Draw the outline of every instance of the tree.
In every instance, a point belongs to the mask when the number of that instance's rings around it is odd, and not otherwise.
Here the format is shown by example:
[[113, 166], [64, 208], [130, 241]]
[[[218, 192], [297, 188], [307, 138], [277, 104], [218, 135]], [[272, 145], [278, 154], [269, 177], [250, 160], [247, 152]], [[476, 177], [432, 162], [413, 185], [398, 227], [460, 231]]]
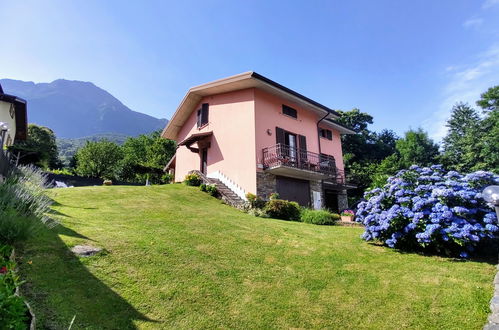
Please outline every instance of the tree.
[[482, 162], [482, 164], [478, 164], [473, 167], [473, 170], [478, 170], [482, 169], [491, 171], [495, 173], [499, 174], [499, 110], [496, 109], [490, 113], [487, 117], [482, 120], [481, 126], [484, 132], [479, 142], [480, 148], [480, 159]]
[[124, 156], [121, 167], [120, 174], [120, 179], [135, 182], [145, 182], [147, 178], [152, 183], [164, 183], [168, 181], [163, 170], [165, 166], [174, 154], [176, 145], [174, 141], [165, 139], [161, 137], [160, 130], [147, 135], [141, 135], [137, 137], [127, 139], [122, 147]]
[[479, 106], [485, 111], [490, 111], [497, 110], [499, 105], [499, 85], [498, 85], [488, 89], [487, 91], [481, 94], [481, 99], [476, 102], [478, 106]]
[[28, 124], [28, 130], [27, 139], [16, 143], [12, 146], [9, 149], [15, 157], [18, 157], [18, 162], [21, 164], [32, 164], [45, 169], [52, 168], [59, 168], [61, 165], [59, 160], [55, 134], [50, 128], [33, 124]]
[[337, 122], [353, 129], [358, 134], [342, 135], [342, 147], [344, 155], [345, 170], [348, 176], [348, 180], [357, 185], [357, 188], [349, 191], [349, 197], [351, 202], [355, 202], [362, 197], [365, 189], [371, 186], [372, 182], [376, 175], [378, 166], [381, 161], [395, 152], [395, 145], [398, 138], [396, 134], [390, 130], [383, 130], [379, 133], [373, 132], [368, 129], [368, 125], [373, 123], [373, 116], [356, 109], [349, 111], [338, 111], [341, 115]]
[[475, 170], [480, 170], [480, 169], [492, 171], [499, 174], [499, 142], [499, 114], [499, 85], [494, 87], [489, 88], [485, 93], [481, 94], [481, 99], [477, 103], [486, 113], [479, 126], [482, 133], [479, 140], [475, 139], [473, 142], [478, 144], [479, 153], [480, 153], [479, 162], [472, 168]]
[[400, 139], [396, 142], [396, 148], [400, 158], [400, 165], [402, 168], [414, 165], [426, 166], [434, 164], [439, 153], [438, 149], [438, 145], [431, 140], [426, 132], [420, 128], [417, 130], [410, 130], [406, 132], [404, 138]]
[[471, 107], [467, 104], [459, 103], [453, 107], [450, 119], [447, 122], [448, 133], [443, 140], [443, 148], [442, 161], [448, 168], [463, 172], [469, 172], [478, 161], [480, 154], [478, 141], [482, 132], [480, 129], [480, 118], [476, 110]]
[[76, 154], [76, 162], [77, 164], [76, 171], [79, 175], [91, 177], [95, 177], [105, 179], [112, 179], [116, 178], [120, 163], [123, 158], [123, 153], [120, 147], [115, 143], [105, 140], [95, 142], [87, 142], [85, 146], [78, 150]]

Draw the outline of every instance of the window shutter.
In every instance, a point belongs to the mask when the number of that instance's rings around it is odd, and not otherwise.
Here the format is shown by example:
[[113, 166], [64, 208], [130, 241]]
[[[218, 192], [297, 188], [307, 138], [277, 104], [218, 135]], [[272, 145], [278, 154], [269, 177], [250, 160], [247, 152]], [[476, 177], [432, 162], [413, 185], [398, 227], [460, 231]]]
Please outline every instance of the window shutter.
[[278, 127], [276, 127], [276, 143], [279, 144], [279, 143], [283, 145], [285, 144], [285, 131], [282, 129]]
[[201, 125], [207, 124], [208, 123], [209, 113], [209, 105], [210, 104], [206, 103], [202, 105], [201, 118]]
[[197, 127], [200, 127], [201, 125], [201, 109], [197, 110]]
[[302, 135], [298, 135], [300, 153], [300, 157], [302, 161], [306, 161], [308, 159], [307, 154], [307, 148], [306, 141], [306, 137]]
[[300, 135], [298, 136], [299, 142], [299, 147], [300, 149], [305, 151], [307, 150], [306, 141], [306, 137], [302, 135]]

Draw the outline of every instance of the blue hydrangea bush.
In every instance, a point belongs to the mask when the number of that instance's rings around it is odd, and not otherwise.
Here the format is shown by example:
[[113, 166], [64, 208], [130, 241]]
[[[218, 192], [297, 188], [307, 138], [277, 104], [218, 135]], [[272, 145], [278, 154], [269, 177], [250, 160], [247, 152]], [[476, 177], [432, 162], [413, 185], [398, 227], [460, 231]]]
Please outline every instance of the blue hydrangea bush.
[[459, 255], [464, 258], [477, 247], [477, 245], [497, 236], [499, 230], [495, 213], [492, 207], [483, 200], [481, 193], [485, 186], [499, 183], [499, 177], [489, 172], [481, 171], [463, 175], [455, 171], [445, 172], [440, 164], [429, 167], [421, 167], [413, 165], [407, 170], [401, 170], [394, 176], [389, 178], [386, 185], [382, 188], [374, 189], [365, 193], [366, 201], [360, 203], [356, 214], [357, 220], [365, 225], [365, 231], [362, 238], [368, 241], [373, 240], [380, 241], [392, 248], [409, 249], [422, 249], [447, 255]]

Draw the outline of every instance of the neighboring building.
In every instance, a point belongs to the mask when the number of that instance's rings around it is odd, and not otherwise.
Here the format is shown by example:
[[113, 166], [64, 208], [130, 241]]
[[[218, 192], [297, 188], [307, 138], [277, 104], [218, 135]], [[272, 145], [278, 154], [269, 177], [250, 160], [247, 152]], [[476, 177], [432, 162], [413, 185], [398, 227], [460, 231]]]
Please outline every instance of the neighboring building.
[[26, 101], [15, 96], [5, 94], [0, 84], [0, 163], [0, 176], [5, 175], [8, 168], [8, 158], [6, 150], [7, 147], [12, 145], [15, 141], [27, 139], [27, 110]]
[[208, 177], [220, 180], [243, 200], [248, 191], [266, 199], [276, 191], [282, 199], [297, 201], [302, 205], [316, 208], [327, 207], [335, 210], [347, 208], [346, 188], [341, 140], [341, 134], [355, 134], [351, 130], [334, 122], [340, 115], [333, 110], [254, 72], [247, 72], [191, 88], [184, 98], [163, 132], [162, 137], [178, 141], [177, 153], [166, 168], [175, 173], [175, 182], [182, 181], [190, 170], [199, 170]]

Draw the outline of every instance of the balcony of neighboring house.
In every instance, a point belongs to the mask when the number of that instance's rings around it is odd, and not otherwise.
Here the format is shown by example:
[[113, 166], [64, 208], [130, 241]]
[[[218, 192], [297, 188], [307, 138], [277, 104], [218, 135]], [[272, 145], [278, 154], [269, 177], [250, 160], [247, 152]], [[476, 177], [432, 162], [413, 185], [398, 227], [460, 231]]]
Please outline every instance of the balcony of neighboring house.
[[284, 144], [280, 143], [263, 149], [263, 166], [265, 170], [275, 175], [284, 176], [308, 180], [326, 180], [334, 182], [338, 184], [345, 184], [345, 176], [343, 172], [337, 169], [334, 157], [328, 155], [316, 153], [297, 148]]

